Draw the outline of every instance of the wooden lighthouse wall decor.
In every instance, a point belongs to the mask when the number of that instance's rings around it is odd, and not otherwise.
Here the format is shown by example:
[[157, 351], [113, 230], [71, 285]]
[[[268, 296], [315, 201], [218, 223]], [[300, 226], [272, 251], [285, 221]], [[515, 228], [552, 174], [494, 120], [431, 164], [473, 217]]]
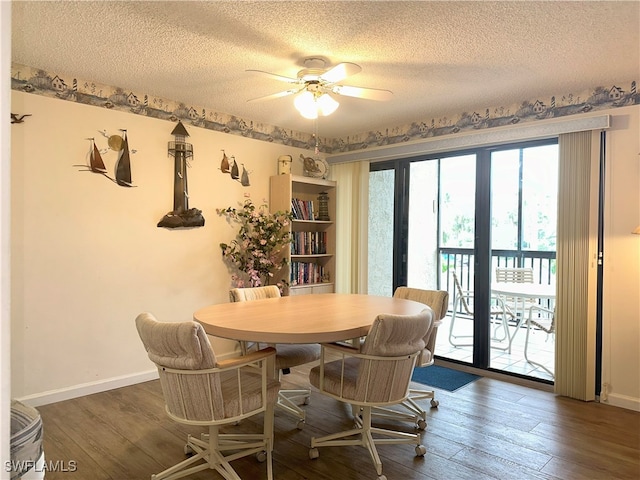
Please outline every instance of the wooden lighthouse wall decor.
[[204, 226], [205, 221], [201, 211], [196, 208], [189, 208], [189, 201], [187, 175], [188, 160], [193, 158], [193, 147], [191, 143], [186, 143], [186, 139], [189, 135], [183, 124], [179, 121], [171, 134], [175, 137], [174, 141], [168, 143], [168, 151], [169, 155], [174, 157], [174, 194], [173, 211], [167, 213], [157, 225], [159, 227], [171, 228], [188, 227], [197, 227]]

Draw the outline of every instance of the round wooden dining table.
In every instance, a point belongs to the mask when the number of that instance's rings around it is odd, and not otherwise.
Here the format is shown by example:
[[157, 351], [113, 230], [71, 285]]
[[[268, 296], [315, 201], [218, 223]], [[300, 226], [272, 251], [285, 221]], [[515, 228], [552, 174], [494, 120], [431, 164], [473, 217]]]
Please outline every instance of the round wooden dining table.
[[197, 310], [193, 315], [194, 320], [202, 324], [207, 334], [233, 340], [268, 343], [284, 343], [297, 344], [334, 342], [358, 338], [366, 335], [378, 314], [411, 315], [416, 314], [429, 307], [424, 304], [409, 300], [361, 294], [320, 294], [298, 295], [264, 299], [247, 302], [235, 302], [210, 305]]

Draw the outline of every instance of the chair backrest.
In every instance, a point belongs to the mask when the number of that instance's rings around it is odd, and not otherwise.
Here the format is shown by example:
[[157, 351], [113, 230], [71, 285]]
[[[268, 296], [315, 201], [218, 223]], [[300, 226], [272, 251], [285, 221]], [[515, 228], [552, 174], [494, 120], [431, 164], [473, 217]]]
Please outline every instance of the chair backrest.
[[354, 400], [358, 401], [379, 402], [393, 402], [402, 400], [407, 395], [416, 357], [424, 348], [424, 337], [434, 321], [433, 311], [428, 306], [421, 313], [414, 315], [401, 315], [381, 314], [376, 317], [361, 347], [361, 353], [369, 357], [361, 359], [358, 368], [358, 374]]
[[495, 271], [496, 279], [497, 282], [508, 283], [534, 283], [533, 269], [528, 267], [497, 267]]
[[199, 375], [198, 371], [216, 368], [216, 358], [207, 336], [200, 324], [192, 321], [168, 323], [160, 322], [150, 313], [141, 313], [135, 320], [139, 335], [151, 361], [157, 365], [167, 412], [177, 419], [201, 422], [225, 418], [225, 413], [220, 375], [216, 373], [205, 372]]
[[241, 288], [234, 288], [229, 291], [230, 302], [237, 302], [250, 301], [269, 298], [277, 298], [281, 296], [279, 287], [272, 285], [266, 285], [268, 286]]
[[434, 320], [432, 328], [428, 332], [424, 339], [425, 343], [425, 348], [419, 358], [418, 363], [421, 367], [433, 363], [433, 356], [435, 348], [438, 326], [439, 322], [435, 322], [444, 318], [447, 312], [449, 303], [449, 292], [442, 290], [426, 290], [402, 286], [396, 289], [394, 293], [394, 298], [401, 298], [419, 302], [428, 306], [432, 309]]
[[[277, 298], [281, 297], [280, 288], [274, 285], [269, 285], [258, 287], [236, 288], [230, 289], [229, 294], [230, 302], [244, 302], [272, 298]], [[246, 355], [248, 352], [260, 347], [257, 343], [242, 341], [240, 342], [240, 348], [242, 355]]]
[[411, 287], [399, 286], [395, 291], [393, 297], [396, 298], [406, 299], [422, 303], [430, 307], [433, 312], [434, 320], [440, 320], [445, 317], [448, 309], [449, 293], [443, 290], [425, 290]]
[[473, 316], [473, 312], [472, 312], [467, 299], [467, 295], [463, 291], [459, 280], [455, 271], [451, 271], [454, 283], [455, 288], [454, 297], [454, 308], [457, 308], [455, 304], [455, 298], [457, 295], [460, 299], [460, 303], [465, 313], [469, 315]]

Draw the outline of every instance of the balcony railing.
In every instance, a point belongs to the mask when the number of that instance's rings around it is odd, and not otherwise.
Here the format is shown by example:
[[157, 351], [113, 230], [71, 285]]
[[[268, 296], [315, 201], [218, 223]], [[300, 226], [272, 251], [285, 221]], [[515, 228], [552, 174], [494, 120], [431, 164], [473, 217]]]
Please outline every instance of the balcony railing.
[[[546, 284], [555, 284], [556, 266], [556, 252], [538, 251], [497, 250], [492, 250], [492, 272], [497, 267], [529, 267], [533, 269], [535, 282]], [[452, 300], [454, 297], [455, 289], [452, 272], [455, 272], [461, 285], [462, 290], [473, 291], [474, 265], [474, 249], [456, 248], [440, 248], [439, 253], [440, 269], [439, 267], [440, 277], [439, 282], [440, 288], [448, 291]]]

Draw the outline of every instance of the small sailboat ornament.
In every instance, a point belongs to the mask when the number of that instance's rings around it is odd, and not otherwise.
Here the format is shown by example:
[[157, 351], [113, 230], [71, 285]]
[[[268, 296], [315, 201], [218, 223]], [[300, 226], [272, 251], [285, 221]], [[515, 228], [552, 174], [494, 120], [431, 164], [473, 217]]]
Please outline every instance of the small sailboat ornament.
[[95, 142], [95, 138], [89, 138], [91, 141], [91, 146], [89, 156], [89, 168], [92, 172], [104, 174], [107, 170], [104, 163], [99, 150]]
[[230, 171], [230, 167], [229, 160], [223, 148], [223, 157], [221, 162], [221, 166], [220, 168], [222, 173], [229, 173]]
[[248, 177], [248, 172], [244, 166], [244, 164], [242, 164], [242, 172], [241, 179], [240, 181], [243, 186], [250, 186], [249, 175]]
[[232, 179], [236, 179], [236, 180], [240, 178], [238, 166], [234, 156], [230, 157], [232, 158], [233, 164], [232, 163], [230, 174]]
[[86, 164], [75, 164], [74, 167], [81, 167], [80, 171], [88, 171], [94, 173], [100, 174], [110, 179], [106, 173], [107, 171], [99, 149], [98, 148], [95, 142], [95, 137], [91, 137], [86, 139], [91, 142], [89, 151], [87, 155], [87, 160]]
[[118, 155], [118, 158], [115, 165], [115, 180], [118, 185], [128, 187], [132, 187], [131, 170], [127, 131], [123, 129], [120, 130], [123, 132], [123, 146]]

